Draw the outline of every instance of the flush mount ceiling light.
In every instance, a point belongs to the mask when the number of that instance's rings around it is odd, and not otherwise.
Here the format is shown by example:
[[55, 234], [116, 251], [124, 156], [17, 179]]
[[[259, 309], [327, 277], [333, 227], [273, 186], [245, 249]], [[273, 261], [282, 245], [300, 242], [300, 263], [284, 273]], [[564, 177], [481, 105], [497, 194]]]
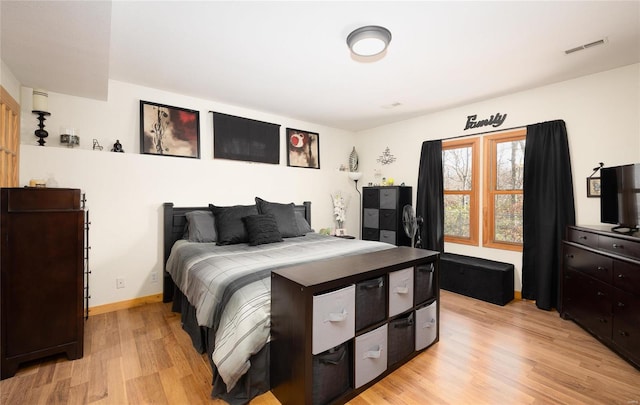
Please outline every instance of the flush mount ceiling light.
[[352, 31], [347, 38], [347, 43], [352, 53], [359, 56], [375, 56], [385, 51], [392, 37], [390, 31], [383, 27], [379, 26], [364, 26]]

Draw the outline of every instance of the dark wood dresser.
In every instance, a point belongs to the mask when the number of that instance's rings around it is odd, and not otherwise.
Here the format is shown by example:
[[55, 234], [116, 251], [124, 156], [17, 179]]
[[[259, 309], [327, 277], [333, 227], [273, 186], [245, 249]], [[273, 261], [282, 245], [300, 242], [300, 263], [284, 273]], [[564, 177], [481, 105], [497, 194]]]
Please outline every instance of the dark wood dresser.
[[563, 318], [571, 319], [640, 370], [640, 236], [637, 232], [629, 236], [609, 231], [610, 227], [588, 227], [570, 226], [567, 230], [566, 239], [563, 243], [563, 258], [560, 313]]
[[1, 188], [0, 193], [0, 208], [1, 324], [0, 367], [2, 379], [13, 376], [21, 363], [64, 352], [70, 360], [83, 357], [83, 344], [84, 232], [84, 212], [81, 208], [81, 191], [76, 189], [44, 188]]

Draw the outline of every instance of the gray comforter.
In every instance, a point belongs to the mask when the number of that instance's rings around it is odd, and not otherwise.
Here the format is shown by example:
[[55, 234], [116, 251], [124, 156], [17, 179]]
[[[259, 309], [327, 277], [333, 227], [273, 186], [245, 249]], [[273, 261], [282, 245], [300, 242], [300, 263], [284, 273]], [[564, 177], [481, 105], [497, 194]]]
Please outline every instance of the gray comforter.
[[211, 328], [215, 334], [215, 345], [212, 358], [229, 391], [233, 388], [238, 380], [250, 367], [249, 357], [256, 353], [268, 342], [270, 333], [270, 272], [275, 269], [306, 262], [394, 248], [394, 245], [378, 242], [344, 239], [310, 233], [305, 236], [286, 239], [282, 242], [255, 246], [244, 244], [217, 246], [213, 243], [192, 243], [182, 240], [176, 242], [167, 263], [167, 269], [176, 284], [195, 308], [198, 324]]

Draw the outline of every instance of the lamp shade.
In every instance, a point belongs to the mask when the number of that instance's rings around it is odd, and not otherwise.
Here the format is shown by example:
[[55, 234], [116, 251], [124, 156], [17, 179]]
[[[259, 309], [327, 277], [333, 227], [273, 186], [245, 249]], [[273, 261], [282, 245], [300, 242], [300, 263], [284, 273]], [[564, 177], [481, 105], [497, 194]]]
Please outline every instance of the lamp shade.
[[364, 26], [352, 31], [347, 38], [347, 44], [353, 53], [360, 56], [375, 56], [385, 51], [391, 40], [391, 35], [390, 31], [383, 27], [379, 26]]
[[351, 180], [356, 181], [360, 180], [362, 176], [362, 172], [349, 172], [348, 175]]

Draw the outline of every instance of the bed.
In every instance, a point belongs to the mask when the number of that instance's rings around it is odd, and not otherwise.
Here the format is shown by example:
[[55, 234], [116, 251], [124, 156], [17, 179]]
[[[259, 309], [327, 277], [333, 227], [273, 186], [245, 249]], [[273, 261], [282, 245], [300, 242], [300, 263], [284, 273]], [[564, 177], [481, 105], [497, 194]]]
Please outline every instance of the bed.
[[[195, 349], [202, 353], [206, 352], [213, 372], [212, 397], [220, 398], [231, 404], [243, 404], [260, 394], [269, 390], [270, 274], [275, 269], [318, 260], [395, 248], [395, 246], [380, 242], [350, 240], [317, 234], [311, 228], [310, 201], [299, 205], [275, 203], [256, 198], [256, 206], [210, 207], [174, 207], [172, 202], [163, 205], [164, 231], [163, 301], [172, 303], [173, 310], [180, 313], [183, 328], [190, 336]], [[245, 231], [244, 239], [238, 237], [242, 223]], [[213, 235], [207, 233], [210, 227], [217, 229]], [[193, 230], [197, 220], [200, 231]], [[240, 216], [243, 222], [238, 225]]]

